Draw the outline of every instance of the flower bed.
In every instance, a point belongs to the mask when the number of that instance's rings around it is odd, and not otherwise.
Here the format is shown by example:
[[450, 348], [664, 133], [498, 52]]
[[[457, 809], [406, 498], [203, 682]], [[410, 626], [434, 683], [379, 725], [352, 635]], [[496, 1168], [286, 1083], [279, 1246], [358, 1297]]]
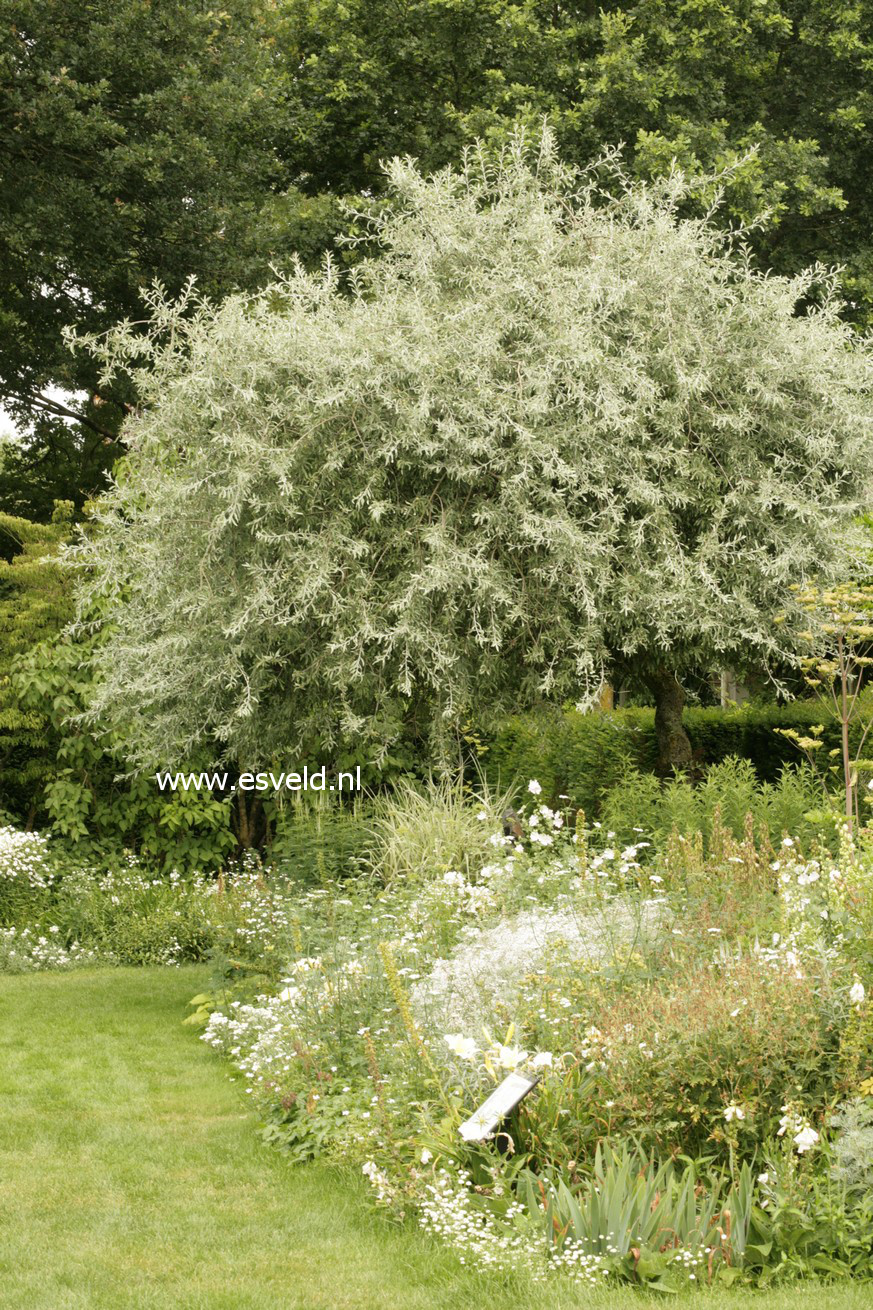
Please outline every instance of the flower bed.
[[[237, 993], [197, 998], [207, 1043], [233, 1060], [266, 1121], [265, 1136], [297, 1157], [359, 1161], [378, 1204], [417, 1220], [474, 1265], [597, 1283], [611, 1277], [663, 1288], [742, 1279], [761, 1283], [813, 1270], [864, 1276], [873, 1268], [866, 1225], [873, 1210], [873, 1166], [850, 1186], [844, 1178], [848, 1136], [873, 1132], [873, 1020], [867, 1000], [873, 852], [844, 840], [840, 856], [802, 854], [789, 838], [778, 853], [717, 828], [706, 860], [697, 842], [675, 839], [642, 863], [643, 844], [618, 848], [609, 832], [575, 826], [539, 800], [533, 783], [520, 837], [503, 835], [494, 811], [480, 807], [482, 837], [458, 868], [383, 885], [374, 877], [318, 889], [298, 899], [281, 976], [269, 993], [236, 981]], [[485, 1142], [464, 1140], [460, 1126], [510, 1070], [539, 1075], [537, 1087]]]

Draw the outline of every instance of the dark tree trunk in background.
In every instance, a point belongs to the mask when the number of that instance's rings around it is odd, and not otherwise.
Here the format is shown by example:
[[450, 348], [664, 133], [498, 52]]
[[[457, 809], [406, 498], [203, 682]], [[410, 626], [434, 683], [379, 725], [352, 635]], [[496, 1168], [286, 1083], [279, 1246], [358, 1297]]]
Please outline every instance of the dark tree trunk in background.
[[645, 680], [655, 699], [655, 729], [658, 747], [658, 773], [668, 778], [675, 770], [686, 772], [692, 765], [692, 747], [682, 722], [682, 715], [685, 702], [685, 692], [675, 675], [668, 669], [661, 667], [652, 670], [647, 674]]

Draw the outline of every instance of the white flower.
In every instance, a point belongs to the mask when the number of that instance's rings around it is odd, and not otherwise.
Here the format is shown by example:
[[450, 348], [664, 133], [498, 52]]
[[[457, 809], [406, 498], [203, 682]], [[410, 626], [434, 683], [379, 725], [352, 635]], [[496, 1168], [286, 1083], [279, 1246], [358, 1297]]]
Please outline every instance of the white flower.
[[461, 1034], [446, 1034], [444, 1039], [450, 1050], [454, 1054], [465, 1060], [470, 1060], [474, 1058], [477, 1052], [475, 1040], [471, 1038], [465, 1037]]
[[483, 811], [478, 812], [476, 817], [478, 821], [487, 821], [488, 817], [489, 817], [486, 811], [482, 810]]
[[466, 1141], [474, 1141], [490, 1131], [491, 1121], [487, 1113], [480, 1108], [460, 1128], [460, 1135]]
[[514, 1069], [527, 1058], [527, 1052], [517, 1047], [499, 1045], [497, 1052], [497, 1062], [501, 1067], [509, 1069]]
[[798, 1153], [801, 1154], [812, 1148], [819, 1140], [819, 1135], [804, 1117], [791, 1109], [787, 1104], [782, 1106], [783, 1113], [777, 1135], [782, 1136], [787, 1132], [791, 1134]]
[[769, 1172], [764, 1172], [757, 1176], [757, 1181], [761, 1184], [765, 1184], [769, 1182]]
[[850, 1002], [855, 1005], [860, 1005], [864, 1002], [866, 994], [865, 988], [863, 984], [857, 979], [850, 990], [849, 995]]
[[533, 795], [537, 795], [541, 794], [542, 790], [541, 784], [535, 779], [531, 779], [528, 784], [528, 792]]
[[810, 1126], [805, 1124], [794, 1136], [794, 1140], [798, 1153], [803, 1153], [812, 1148], [819, 1140], [819, 1133]]
[[533, 1068], [552, 1068], [554, 1059], [552, 1052], [539, 1052], [531, 1059], [530, 1063]]
[[420, 1157], [420, 1162], [426, 1165], [433, 1159], [433, 1155], [427, 1148], [423, 1148]]
[[740, 1106], [734, 1104], [730, 1104], [725, 1108], [723, 1112], [726, 1122], [730, 1122], [733, 1120], [745, 1120], [745, 1110]]

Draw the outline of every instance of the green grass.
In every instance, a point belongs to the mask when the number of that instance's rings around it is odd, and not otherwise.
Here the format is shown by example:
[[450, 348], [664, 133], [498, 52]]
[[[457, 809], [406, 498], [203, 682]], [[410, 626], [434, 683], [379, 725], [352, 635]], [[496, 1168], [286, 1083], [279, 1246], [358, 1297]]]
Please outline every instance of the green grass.
[[[0, 1308], [6, 1310], [395, 1310], [590, 1306], [599, 1310], [629, 1310], [655, 1304], [655, 1299], [624, 1291], [589, 1295], [569, 1288], [544, 1292], [505, 1287], [463, 1269], [455, 1257], [410, 1228], [399, 1228], [369, 1211], [360, 1177], [324, 1168], [294, 1168], [278, 1153], [260, 1145], [239, 1084], [229, 1082], [224, 1065], [180, 1023], [186, 1001], [205, 982], [202, 970], [143, 969], [0, 977]], [[682, 1303], [717, 1310], [862, 1310], [872, 1302], [869, 1286], [826, 1288], [807, 1285], [761, 1296], [705, 1293]]]

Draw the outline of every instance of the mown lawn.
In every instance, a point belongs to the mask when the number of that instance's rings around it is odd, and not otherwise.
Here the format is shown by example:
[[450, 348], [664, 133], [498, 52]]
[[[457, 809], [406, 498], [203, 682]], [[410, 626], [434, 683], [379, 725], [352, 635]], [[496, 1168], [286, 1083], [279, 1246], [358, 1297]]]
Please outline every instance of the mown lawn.
[[[400, 1229], [368, 1211], [360, 1178], [323, 1168], [293, 1168], [277, 1153], [260, 1145], [239, 1084], [232, 1084], [219, 1060], [180, 1022], [187, 999], [203, 985], [204, 973], [195, 969], [127, 969], [0, 978], [0, 1307], [4, 1310], [331, 1310], [447, 1309], [451, 1307], [593, 1307], [623, 1310], [655, 1303], [634, 1293], [541, 1292], [502, 1286], [466, 1271], [454, 1257], [411, 1229]], [[758, 1296], [701, 1293], [695, 1304], [734, 1310], [863, 1310], [873, 1298], [870, 1287], [806, 1287]]]

